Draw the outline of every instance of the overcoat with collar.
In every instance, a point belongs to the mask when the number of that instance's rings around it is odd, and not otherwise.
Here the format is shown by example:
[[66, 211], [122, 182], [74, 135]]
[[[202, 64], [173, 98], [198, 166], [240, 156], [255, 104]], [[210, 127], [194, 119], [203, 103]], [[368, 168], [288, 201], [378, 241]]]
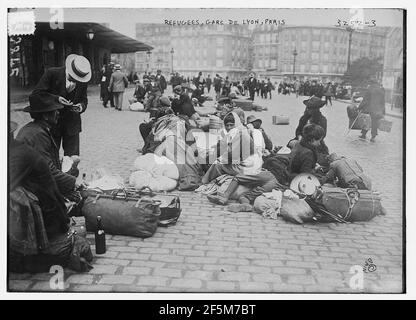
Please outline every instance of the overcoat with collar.
[[[74, 104], [80, 103], [82, 106], [82, 114], [86, 110], [88, 102], [87, 95], [87, 83], [81, 83], [77, 82], [75, 89], [68, 93], [66, 89], [66, 67], [54, 67], [46, 70], [33, 91], [34, 94], [40, 92], [45, 92], [66, 98], [67, 100], [71, 100]], [[60, 110], [60, 116], [56, 128], [60, 131], [65, 133], [70, 136], [78, 134], [81, 132], [81, 120], [80, 113], [71, 111], [69, 107], [66, 106]]]
[[34, 120], [23, 127], [19, 132], [16, 138], [16, 140], [20, 141], [32, 147], [40, 153], [48, 163], [49, 167], [58, 187], [59, 191], [64, 195], [68, 194], [70, 191], [74, 190], [76, 178], [61, 171], [61, 164], [59, 160], [59, 150], [52, 137], [49, 126], [47, 123], [41, 120]]

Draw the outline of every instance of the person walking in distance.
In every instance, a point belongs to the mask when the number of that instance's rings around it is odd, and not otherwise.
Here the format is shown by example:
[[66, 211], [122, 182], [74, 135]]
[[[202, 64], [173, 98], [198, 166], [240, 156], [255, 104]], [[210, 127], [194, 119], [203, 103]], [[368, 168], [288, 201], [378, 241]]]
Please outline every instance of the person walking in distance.
[[59, 67], [55, 67], [47, 69], [40, 79], [32, 94], [47, 93], [58, 96], [59, 102], [65, 106], [59, 113], [59, 119], [50, 129], [59, 151], [62, 142], [63, 151], [65, 156], [79, 155], [79, 134], [81, 131], [81, 114], [86, 111], [88, 102], [87, 95], [87, 87], [92, 75], [90, 63], [86, 58], [80, 55], [70, 54], [66, 59], [65, 66]]
[[114, 96], [115, 107], [117, 111], [122, 111], [123, 97], [125, 89], [128, 85], [128, 80], [125, 74], [121, 72], [121, 66], [118, 64], [115, 65], [115, 70], [111, 76], [109, 85], [108, 90], [112, 92]]
[[[360, 104], [358, 108], [362, 112], [370, 115], [371, 119], [371, 142], [375, 142], [375, 138], [378, 134], [378, 130], [379, 120], [384, 117], [385, 113], [385, 91], [376, 79], [371, 80], [367, 91], [364, 96], [363, 100]], [[366, 135], [368, 130], [362, 129], [360, 138], [366, 139]]]

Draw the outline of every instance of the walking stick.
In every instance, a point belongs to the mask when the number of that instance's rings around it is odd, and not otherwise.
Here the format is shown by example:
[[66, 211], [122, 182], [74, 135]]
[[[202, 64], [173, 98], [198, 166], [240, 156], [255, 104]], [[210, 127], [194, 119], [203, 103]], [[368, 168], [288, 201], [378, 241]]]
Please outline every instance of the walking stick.
[[351, 130], [357, 120], [361, 113], [361, 112], [360, 110], [357, 116], [349, 128], [347, 132], [344, 136], [347, 136]]

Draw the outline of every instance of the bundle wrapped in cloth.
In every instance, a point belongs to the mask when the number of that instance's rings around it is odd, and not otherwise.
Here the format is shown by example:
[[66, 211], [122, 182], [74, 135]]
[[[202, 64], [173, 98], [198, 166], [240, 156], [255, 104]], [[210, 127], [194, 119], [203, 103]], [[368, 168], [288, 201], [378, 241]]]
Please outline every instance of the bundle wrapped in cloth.
[[176, 188], [179, 177], [179, 172], [175, 163], [164, 156], [159, 156], [152, 153], [149, 153], [145, 155], [137, 157], [134, 163], [134, 167], [135, 171], [130, 175], [129, 184], [133, 187], [140, 190], [147, 187], [154, 191], [170, 191]]

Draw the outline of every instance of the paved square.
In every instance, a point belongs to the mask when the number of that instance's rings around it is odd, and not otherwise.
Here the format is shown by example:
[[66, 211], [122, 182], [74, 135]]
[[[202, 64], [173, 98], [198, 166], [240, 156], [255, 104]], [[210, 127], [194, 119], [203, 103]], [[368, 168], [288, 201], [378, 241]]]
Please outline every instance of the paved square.
[[[345, 137], [348, 121], [345, 102], [334, 102], [332, 106], [321, 108], [328, 121], [328, 130], [326, 141], [330, 151], [356, 158], [373, 181], [373, 188], [381, 192], [387, 215], [365, 223], [341, 224], [336, 223], [295, 225], [281, 220], [268, 220], [255, 213], [230, 213], [221, 206], [211, 204], [204, 196], [190, 192], [173, 192], [181, 196], [182, 214], [176, 226], [158, 229], [153, 237], [146, 239], [107, 235], [107, 254], [94, 257], [94, 268], [89, 273], [77, 274], [65, 269], [65, 291], [92, 292], [255, 292], [278, 293], [282, 292], [371, 293], [398, 293], [403, 291], [403, 210], [402, 206], [403, 184], [403, 119], [389, 118], [394, 123], [391, 133], [380, 132], [375, 144], [358, 139], [359, 131], [352, 131]], [[140, 122], [148, 118], [148, 114], [128, 111], [126, 104], [123, 112], [103, 108], [99, 100], [97, 88], [89, 88], [89, 107], [82, 116], [83, 128], [81, 135], [81, 157], [80, 172], [89, 174], [94, 169], [103, 167], [127, 179], [136, 157], [143, 144], [138, 128]], [[266, 112], [250, 112], [263, 120], [263, 126], [276, 145], [284, 145], [292, 138], [299, 119], [304, 110], [303, 97], [279, 96], [273, 90], [273, 100], [263, 100], [257, 97], [255, 102], [268, 107]], [[9, 274], [9, 291], [53, 291], [48, 284], [52, 274]], [[378, 269], [373, 273], [364, 273], [363, 289], [355, 288], [354, 274], [349, 271], [355, 265], [363, 266], [367, 258], [372, 258]], [[272, 115], [289, 115], [291, 125], [285, 126], [272, 125]], [[23, 124], [31, 119], [21, 112], [11, 112], [11, 119]], [[131, 88], [125, 93], [125, 101], [133, 94]], [[12, 110], [27, 104], [12, 105]], [[87, 236], [94, 243], [93, 233]]]

